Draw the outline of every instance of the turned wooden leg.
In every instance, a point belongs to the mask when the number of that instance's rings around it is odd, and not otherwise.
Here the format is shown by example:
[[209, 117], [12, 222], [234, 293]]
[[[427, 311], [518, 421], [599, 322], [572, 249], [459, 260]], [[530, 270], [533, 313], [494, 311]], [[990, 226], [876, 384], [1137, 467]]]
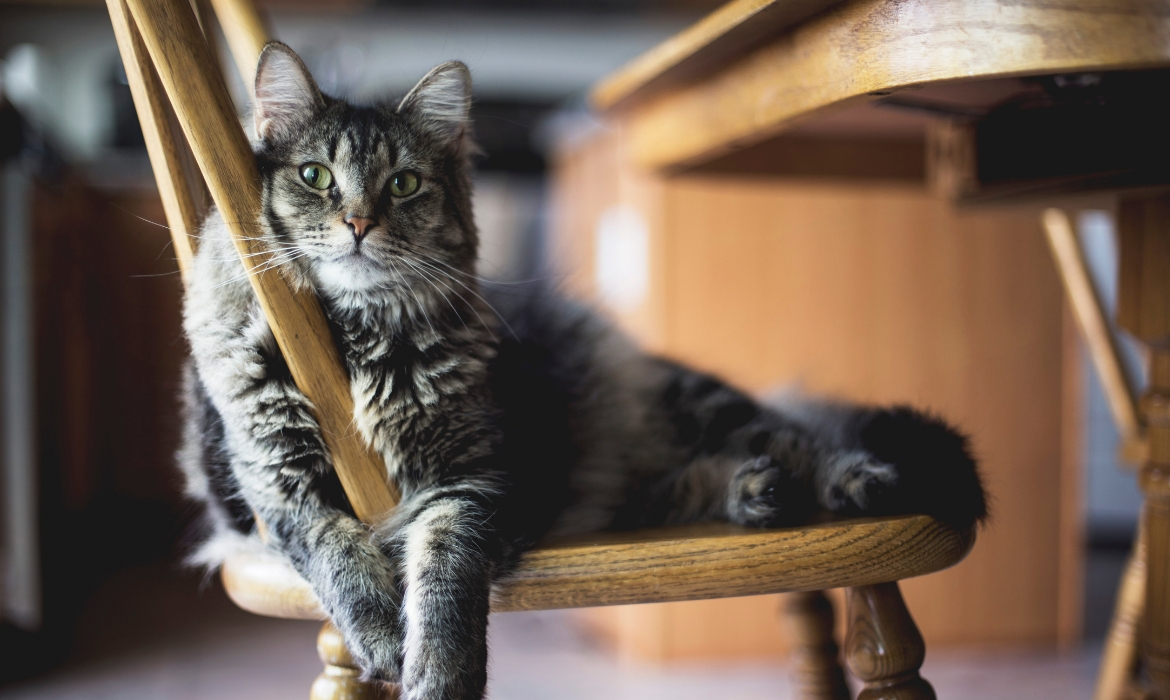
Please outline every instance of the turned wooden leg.
[[326, 622], [319, 633], [317, 643], [318, 654], [325, 666], [323, 672], [315, 680], [311, 689], [310, 700], [395, 700], [398, 694], [390, 689], [385, 691], [377, 684], [360, 681], [360, 670], [346, 648], [341, 635], [330, 622]]
[[887, 583], [875, 585], [847, 588], [847, 614], [848, 626], [845, 655], [850, 671], [865, 684], [858, 696], [858, 700], [935, 700], [936, 696], [931, 686], [918, 674], [925, 656], [924, 642], [903, 601], [897, 583]]
[[794, 642], [792, 658], [793, 682], [797, 698], [804, 700], [849, 700], [849, 693], [839, 661], [839, 649], [834, 636], [834, 612], [831, 602], [822, 591], [790, 593], [784, 599], [782, 612]]
[[1122, 577], [1109, 630], [1106, 639], [1093, 700], [1127, 700], [1132, 697], [1130, 686], [1134, 679], [1138, 652], [1138, 630], [1145, 607], [1146, 565], [1146, 542], [1144, 522], [1139, 528], [1138, 536]]
[[1150, 456], [1141, 473], [1141, 486], [1146, 498], [1144, 518], [1147, 557], [1146, 574], [1146, 601], [1143, 631], [1145, 668], [1152, 686], [1151, 690], [1159, 700], [1170, 700], [1170, 350], [1159, 349], [1153, 351], [1150, 392], [1143, 401], [1150, 442]]
[[1170, 700], [1170, 196], [1133, 198], [1120, 202], [1118, 209], [1118, 229], [1120, 246], [1118, 323], [1150, 346], [1149, 388], [1142, 402], [1149, 446], [1148, 462], [1142, 467], [1140, 482], [1146, 499], [1144, 519], [1147, 540], [1146, 603], [1142, 629], [1142, 656], [1152, 695], [1161, 700]]

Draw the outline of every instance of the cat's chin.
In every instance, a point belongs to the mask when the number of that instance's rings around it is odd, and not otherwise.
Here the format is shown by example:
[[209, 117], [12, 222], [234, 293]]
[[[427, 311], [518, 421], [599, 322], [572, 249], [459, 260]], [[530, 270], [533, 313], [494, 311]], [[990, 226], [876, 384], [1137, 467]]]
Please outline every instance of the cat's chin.
[[368, 258], [358, 255], [349, 255], [335, 260], [316, 261], [312, 267], [318, 288], [342, 291], [352, 295], [364, 295], [384, 293], [396, 286], [393, 276], [384, 268]]

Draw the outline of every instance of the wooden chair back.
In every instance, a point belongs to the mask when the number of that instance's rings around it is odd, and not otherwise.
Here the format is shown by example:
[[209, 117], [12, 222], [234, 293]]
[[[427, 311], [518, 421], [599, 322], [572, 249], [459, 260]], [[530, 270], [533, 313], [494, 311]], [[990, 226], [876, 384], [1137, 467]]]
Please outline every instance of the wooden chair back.
[[[163, 203], [181, 271], [189, 276], [204, 209], [201, 196], [204, 186], [229, 227], [245, 270], [296, 384], [314, 405], [337, 474], [357, 516], [369, 524], [385, 516], [399, 500], [397, 489], [388, 481], [381, 457], [368, 448], [353, 426], [353, 405], [346, 371], [329, 331], [320, 303], [311, 291], [296, 291], [287, 283], [260, 237], [261, 185], [252, 150], [192, 5], [186, 0], [106, 0]], [[212, 0], [217, 15], [221, 17], [230, 48], [246, 83], [250, 83], [267, 34], [257, 12], [248, 0]]]

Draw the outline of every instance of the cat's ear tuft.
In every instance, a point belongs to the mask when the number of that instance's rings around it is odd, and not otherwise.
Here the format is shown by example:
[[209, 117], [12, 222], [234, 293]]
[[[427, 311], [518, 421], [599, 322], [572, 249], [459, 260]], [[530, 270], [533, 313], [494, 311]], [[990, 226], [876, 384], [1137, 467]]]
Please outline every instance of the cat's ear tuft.
[[324, 105], [324, 99], [306, 66], [288, 45], [278, 42], [269, 42], [262, 51], [258, 61], [255, 84], [254, 120], [257, 137], [268, 140], [278, 139], [290, 135], [298, 124]]
[[446, 140], [462, 141], [469, 133], [472, 82], [469, 69], [462, 62], [451, 61], [435, 67], [404, 97], [398, 108], [398, 112], [411, 112], [418, 116], [433, 130]]

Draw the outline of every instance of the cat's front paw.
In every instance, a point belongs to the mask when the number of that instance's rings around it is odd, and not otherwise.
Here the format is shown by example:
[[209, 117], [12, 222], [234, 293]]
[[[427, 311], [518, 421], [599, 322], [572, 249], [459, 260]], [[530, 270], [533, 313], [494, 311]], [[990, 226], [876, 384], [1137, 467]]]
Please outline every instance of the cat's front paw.
[[759, 527], [772, 527], [798, 524], [807, 520], [816, 507], [815, 498], [809, 487], [794, 477], [792, 473], [767, 456], [762, 456], [746, 462], [739, 467], [729, 483], [727, 508], [728, 519], [737, 524]]
[[346, 624], [340, 621], [335, 621], [345, 640], [345, 646], [351, 656], [362, 671], [362, 679], [368, 681], [378, 681], [396, 684], [400, 682], [402, 663], [402, 636], [401, 627], [397, 620], [385, 620], [381, 622], [368, 617], [355, 623]]
[[821, 503], [834, 513], [852, 515], [883, 514], [896, 498], [899, 476], [896, 466], [876, 460], [866, 452], [855, 451], [840, 454], [832, 458], [827, 470], [828, 477], [821, 487]]

